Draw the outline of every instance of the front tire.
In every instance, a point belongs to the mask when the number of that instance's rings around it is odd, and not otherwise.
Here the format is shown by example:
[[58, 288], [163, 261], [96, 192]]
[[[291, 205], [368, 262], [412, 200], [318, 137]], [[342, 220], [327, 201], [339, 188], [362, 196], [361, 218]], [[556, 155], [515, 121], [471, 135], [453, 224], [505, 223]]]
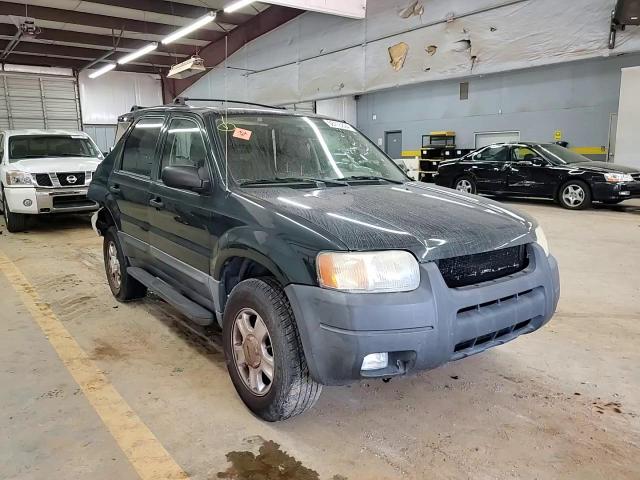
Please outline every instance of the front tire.
[[561, 186], [558, 195], [558, 201], [562, 207], [571, 210], [583, 210], [591, 207], [592, 201], [591, 191], [589, 187], [585, 182], [578, 180], [570, 180]]
[[456, 179], [454, 183], [454, 189], [461, 192], [471, 194], [477, 194], [477, 186], [475, 181], [472, 177], [468, 175], [464, 175]]
[[144, 297], [147, 292], [147, 288], [127, 273], [128, 262], [121, 247], [115, 227], [110, 227], [104, 235], [103, 246], [105, 269], [109, 286], [115, 298], [120, 301], [124, 302]]
[[321, 386], [311, 378], [304, 354], [295, 319], [289, 302], [282, 288], [272, 279], [250, 279], [241, 282], [232, 290], [225, 308], [223, 323], [223, 343], [227, 367], [234, 386], [244, 403], [255, 415], [269, 422], [281, 421], [303, 413], [315, 404], [321, 394]]
[[26, 215], [22, 214], [12, 213], [8, 207], [8, 203], [6, 199], [6, 194], [7, 193], [3, 192], [2, 209], [4, 217], [7, 230], [12, 233], [16, 233], [24, 231], [26, 228], [26, 223], [27, 219]]

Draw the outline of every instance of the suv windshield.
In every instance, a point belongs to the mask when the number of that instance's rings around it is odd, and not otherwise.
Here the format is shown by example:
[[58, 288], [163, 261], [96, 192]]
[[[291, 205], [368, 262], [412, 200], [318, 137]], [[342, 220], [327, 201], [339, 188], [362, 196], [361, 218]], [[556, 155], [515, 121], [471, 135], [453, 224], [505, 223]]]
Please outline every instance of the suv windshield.
[[324, 182], [328, 185], [344, 185], [346, 181], [364, 181], [371, 180], [401, 183], [409, 180], [398, 167], [365, 137], [347, 123], [310, 117], [258, 114], [233, 114], [223, 118], [217, 118], [214, 126], [219, 132], [227, 159], [229, 173], [239, 185], [273, 183], [291, 183], [297, 181]]
[[559, 145], [549, 144], [542, 144], [544, 145], [539, 145], [540, 149], [545, 153], [549, 160], [556, 164], [571, 164], [591, 161], [586, 157], [585, 157]]
[[9, 162], [15, 162], [23, 159], [53, 157], [98, 157], [100, 154], [88, 138], [81, 136], [57, 135], [18, 135], [9, 137]]

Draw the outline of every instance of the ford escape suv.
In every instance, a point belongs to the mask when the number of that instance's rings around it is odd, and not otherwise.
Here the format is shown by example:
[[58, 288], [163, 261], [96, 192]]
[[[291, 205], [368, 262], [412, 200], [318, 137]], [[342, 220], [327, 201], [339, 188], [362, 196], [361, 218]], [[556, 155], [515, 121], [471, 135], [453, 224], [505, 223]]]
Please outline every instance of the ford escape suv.
[[316, 402], [323, 385], [339, 385], [365, 378], [389, 378], [459, 360], [537, 330], [550, 320], [559, 299], [559, 271], [541, 228], [531, 217], [484, 198], [412, 181], [370, 141], [346, 122], [261, 107], [223, 108], [177, 105], [135, 110], [121, 118], [127, 129], [97, 171], [88, 193], [101, 207], [92, 220], [96, 231], [104, 237], [104, 259], [109, 288], [119, 301], [143, 297], [149, 288], [199, 326], [220, 328], [228, 370], [239, 396], [254, 413], [267, 421], [278, 421], [304, 412]]

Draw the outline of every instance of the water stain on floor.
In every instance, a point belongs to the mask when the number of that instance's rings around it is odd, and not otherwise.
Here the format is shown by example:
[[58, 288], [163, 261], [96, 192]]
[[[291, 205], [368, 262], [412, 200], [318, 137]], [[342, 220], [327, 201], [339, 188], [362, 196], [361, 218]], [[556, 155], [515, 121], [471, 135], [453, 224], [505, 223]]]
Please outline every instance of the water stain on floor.
[[[277, 443], [259, 438], [261, 444], [257, 454], [251, 451], [230, 451], [226, 456], [231, 465], [226, 471], [217, 474], [217, 478], [231, 480], [320, 480], [319, 474], [315, 471], [306, 467], [292, 456], [283, 451]], [[331, 480], [348, 480], [344, 476], [334, 475]]]

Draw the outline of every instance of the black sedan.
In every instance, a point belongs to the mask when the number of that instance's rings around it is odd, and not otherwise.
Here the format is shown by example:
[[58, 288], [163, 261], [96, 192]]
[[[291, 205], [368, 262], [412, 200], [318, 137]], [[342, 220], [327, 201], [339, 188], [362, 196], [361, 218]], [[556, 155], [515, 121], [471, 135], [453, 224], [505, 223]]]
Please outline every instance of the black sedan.
[[538, 197], [554, 199], [567, 209], [584, 209], [589, 207], [593, 201], [609, 204], [616, 204], [631, 198], [640, 198], [640, 169], [612, 163], [596, 162], [556, 144], [527, 143], [493, 144], [470, 153], [458, 159], [442, 162], [439, 167], [436, 179], [436, 184], [468, 193], [479, 193], [503, 196]]

